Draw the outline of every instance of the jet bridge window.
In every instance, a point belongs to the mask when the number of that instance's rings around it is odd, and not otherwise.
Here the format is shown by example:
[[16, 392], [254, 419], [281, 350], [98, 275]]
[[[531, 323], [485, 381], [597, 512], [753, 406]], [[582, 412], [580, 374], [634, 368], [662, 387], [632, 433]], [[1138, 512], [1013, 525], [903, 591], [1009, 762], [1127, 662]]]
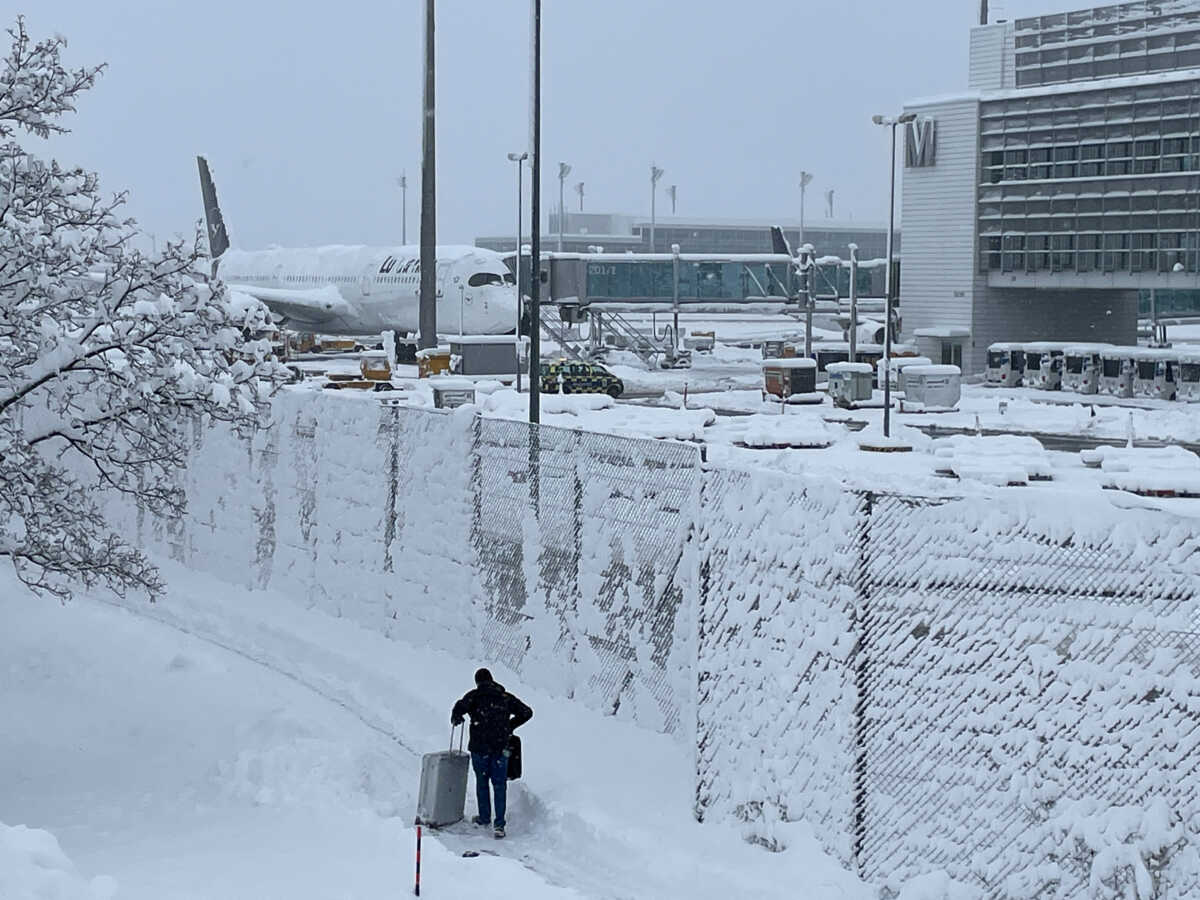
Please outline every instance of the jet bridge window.
[[497, 273], [491, 273], [479, 272], [470, 276], [468, 280], [468, 286], [473, 287], [479, 287], [489, 285], [499, 285], [504, 283], [503, 276]]

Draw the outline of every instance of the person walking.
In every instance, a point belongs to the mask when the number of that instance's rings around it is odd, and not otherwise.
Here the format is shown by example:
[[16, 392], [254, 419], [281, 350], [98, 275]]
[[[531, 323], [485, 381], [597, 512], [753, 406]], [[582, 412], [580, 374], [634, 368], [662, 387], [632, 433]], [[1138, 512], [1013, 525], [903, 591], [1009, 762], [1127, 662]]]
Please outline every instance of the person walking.
[[532, 718], [533, 710], [494, 681], [489, 670], [481, 667], [475, 674], [475, 687], [454, 704], [451, 714], [451, 724], [456, 726], [462, 723], [464, 716], [470, 716], [471, 723], [468, 747], [476, 780], [478, 813], [472, 821], [478, 825], [492, 824], [492, 792], [495, 806], [494, 837], [498, 839], [505, 837], [506, 792], [508, 768], [508, 744], [514, 730]]

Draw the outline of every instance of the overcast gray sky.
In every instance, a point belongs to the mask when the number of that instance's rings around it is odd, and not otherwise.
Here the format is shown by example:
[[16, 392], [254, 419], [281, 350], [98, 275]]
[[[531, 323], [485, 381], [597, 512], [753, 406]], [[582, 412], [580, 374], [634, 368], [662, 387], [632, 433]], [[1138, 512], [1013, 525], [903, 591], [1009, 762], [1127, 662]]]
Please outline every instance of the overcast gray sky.
[[[569, 161], [568, 208], [578, 208], [572, 185], [584, 180], [587, 210], [648, 214], [650, 161], [666, 169], [662, 185], [677, 184], [680, 216], [797, 217], [799, 170], [812, 171], [808, 220], [822, 216], [822, 192], [835, 188], [837, 218], [882, 221], [887, 211], [886, 142], [869, 115], [897, 110], [904, 99], [965, 89], [968, 29], [976, 20], [978, 0], [735, 0], [544, 0], [543, 112], [544, 210], [557, 200], [556, 163]], [[9, 23], [22, 11], [34, 36], [62, 32], [73, 64], [108, 61], [110, 69], [70, 123], [74, 135], [55, 145], [56, 156], [100, 170], [107, 188], [131, 190], [130, 210], [149, 233], [189, 232], [201, 211], [194, 155], [208, 155], [235, 247], [400, 241], [400, 173], [409, 174], [409, 241], [416, 241], [419, 202], [422, 0], [346, 0], [318, 3], [245, 0], [0, 0]], [[468, 243], [477, 235], [513, 231], [516, 174], [505, 153], [525, 148], [528, 131], [528, 0], [438, 0], [438, 240]], [[994, 17], [1013, 17], [1077, 7], [1061, 0], [1009, 0], [992, 4]]]

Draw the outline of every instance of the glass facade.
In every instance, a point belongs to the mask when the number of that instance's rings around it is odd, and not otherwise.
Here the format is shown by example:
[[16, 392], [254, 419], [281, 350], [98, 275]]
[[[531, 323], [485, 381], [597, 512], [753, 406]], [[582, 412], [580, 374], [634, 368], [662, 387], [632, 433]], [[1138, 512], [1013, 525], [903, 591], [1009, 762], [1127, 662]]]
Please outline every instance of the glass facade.
[[[681, 262], [679, 269], [679, 296], [681, 300], [739, 301], [754, 297], [791, 297], [796, 295], [798, 288], [790, 266], [729, 262]], [[672, 283], [673, 262], [599, 261], [587, 263], [586, 295], [590, 298], [669, 301], [673, 299]], [[816, 297], [849, 297], [849, 268], [832, 265], [820, 267], [815, 282]], [[883, 267], [875, 269], [859, 269], [859, 296], [883, 296]]]
[[1080, 86], [1080, 91], [1043, 93], [986, 101], [980, 107], [979, 272], [1200, 272], [1200, 78], [1126, 86]]
[[1142, 0], [1133, 2], [1020, 19], [1014, 23], [1015, 75], [1017, 88], [1152, 73], [1200, 66], [1200, 3], [1183, 0]]

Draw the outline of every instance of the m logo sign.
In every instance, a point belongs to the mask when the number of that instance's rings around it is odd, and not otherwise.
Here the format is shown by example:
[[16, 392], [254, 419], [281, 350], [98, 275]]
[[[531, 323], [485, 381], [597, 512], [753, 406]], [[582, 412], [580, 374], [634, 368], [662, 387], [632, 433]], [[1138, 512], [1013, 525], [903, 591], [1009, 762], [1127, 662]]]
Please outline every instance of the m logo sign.
[[934, 118], [917, 118], [907, 124], [905, 131], [905, 167], [929, 167], [935, 165], [936, 135], [936, 124]]

